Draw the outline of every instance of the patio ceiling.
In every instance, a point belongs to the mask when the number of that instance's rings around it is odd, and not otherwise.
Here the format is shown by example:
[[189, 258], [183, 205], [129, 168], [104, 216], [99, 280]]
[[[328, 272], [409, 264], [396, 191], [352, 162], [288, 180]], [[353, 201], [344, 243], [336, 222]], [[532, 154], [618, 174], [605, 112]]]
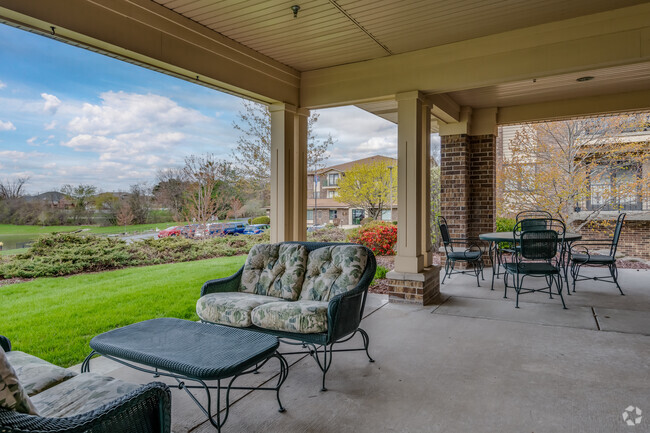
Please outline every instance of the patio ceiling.
[[[319, 69], [423, 49], [609, 10], [644, 3], [640, 0], [530, 0], [526, 1], [516, 0], [487, 1], [483, 0], [309, 0], [288, 2], [284, 0], [251, 0], [243, 2], [228, 0], [153, 0], [158, 3], [194, 21], [299, 71]], [[289, 7], [295, 3], [301, 8], [295, 20]]]
[[[611, 112], [650, 109], [650, 2], [638, 0], [489, 0], [245, 0], [61, 0], [55, 3], [48, 0], [0, 0], [0, 22], [5, 22], [235, 94], [266, 103], [281, 102], [312, 109], [353, 104], [396, 123], [396, 94], [417, 90], [432, 100], [434, 117], [445, 123], [459, 122], [462, 107], [472, 107], [472, 120], [483, 115], [484, 124], [505, 123]], [[290, 9], [293, 4], [301, 6], [296, 19]], [[575, 82], [581, 76], [594, 76], [591, 82]]]

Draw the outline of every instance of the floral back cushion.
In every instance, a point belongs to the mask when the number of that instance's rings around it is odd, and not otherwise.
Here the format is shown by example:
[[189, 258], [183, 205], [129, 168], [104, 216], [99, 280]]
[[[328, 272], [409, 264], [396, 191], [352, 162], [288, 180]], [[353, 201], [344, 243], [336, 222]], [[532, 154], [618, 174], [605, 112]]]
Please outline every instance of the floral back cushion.
[[365, 270], [368, 257], [367, 250], [361, 245], [341, 245], [319, 248], [310, 252], [307, 264], [307, 270], [300, 300], [328, 301], [336, 295], [352, 290], [359, 282]]
[[0, 407], [6, 409], [28, 414], [38, 415], [35, 408], [24, 389], [19, 382], [15, 372], [13, 368], [10, 364], [3, 349], [0, 347]]
[[252, 293], [259, 295], [276, 297], [292, 301], [297, 300], [300, 294], [305, 274], [308, 252], [304, 246], [297, 244], [258, 244], [251, 249], [245, 263], [240, 285], [240, 292]]

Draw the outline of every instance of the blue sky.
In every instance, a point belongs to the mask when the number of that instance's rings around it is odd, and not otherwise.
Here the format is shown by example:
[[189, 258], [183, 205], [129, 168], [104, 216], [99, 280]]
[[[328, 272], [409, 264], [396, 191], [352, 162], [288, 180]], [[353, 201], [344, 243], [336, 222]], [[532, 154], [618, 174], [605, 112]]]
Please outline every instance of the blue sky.
[[[27, 187], [29, 193], [57, 190], [64, 184], [93, 184], [103, 191], [128, 190], [130, 184], [145, 182], [153, 184], [158, 169], [181, 165], [186, 155], [212, 152], [228, 160], [239, 136], [232, 126], [242, 99], [44, 37], [0, 24], [0, 180], [29, 176]], [[330, 132], [336, 141], [327, 164], [332, 165], [377, 154], [396, 156], [396, 125], [351, 106], [317, 111], [321, 115], [315, 132], [324, 138]]]

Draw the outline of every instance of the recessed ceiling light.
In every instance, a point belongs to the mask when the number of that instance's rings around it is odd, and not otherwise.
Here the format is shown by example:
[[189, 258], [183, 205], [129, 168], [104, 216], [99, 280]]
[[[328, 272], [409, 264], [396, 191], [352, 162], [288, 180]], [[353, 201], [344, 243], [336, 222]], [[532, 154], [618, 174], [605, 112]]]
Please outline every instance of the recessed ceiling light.
[[579, 82], [584, 82], [589, 81], [594, 79], [594, 77], [592, 76], [582, 76], [584, 77], [577, 78], [576, 81]]

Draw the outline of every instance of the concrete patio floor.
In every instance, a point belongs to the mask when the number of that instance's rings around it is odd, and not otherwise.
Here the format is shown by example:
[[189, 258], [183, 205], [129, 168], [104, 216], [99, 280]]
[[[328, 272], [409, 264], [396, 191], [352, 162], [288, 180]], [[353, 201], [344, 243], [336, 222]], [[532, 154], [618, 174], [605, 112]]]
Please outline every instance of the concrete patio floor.
[[[650, 270], [620, 270], [620, 282], [627, 296], [621, 296], [614, 285], [590, 281], [578, 283], [576, 294], [564, 296], [569, 310], [563, 310], [559, 299], [538, 293], [521, 296], [519, 309], [514, 308], [514, 293], [504, 300], [502, 281], [495, 281], [495, 291], [490, 291], [489, 274], [479, 288], [471, 276], [454, 276], [443, 285], [440, 305], [425, 307], [388, 303], [384, 295], [370, 295], [363, 326], [371, 336], [371, 353], [377, 362], [370, 363], [362, 352], [336, 353], [327, 381], [328, 392], [320, 392], [320, 372], [312, 359], [305, 356], [292, 356], [289, 376], [281, 391], [286, 413], [278, 413], [274, 393], [266, 391], [238, 392], [223, 432], [535, 432], [650, 432]], [[172, 393], [172, 420], [174, 433], [215, 431], [183, 391], [173, 388]], [[100, 358], [91, 363], [92, 370], [130, 381], [150, 382], [152, 377]], [[260, 384], [272, 378], [278, 367], [272, 363], [259, 374], [242, 377], [240, 384]], [[621, 416], [628, 405], [640, 408], [644, 412], [640, 424], [628, 427]]]

